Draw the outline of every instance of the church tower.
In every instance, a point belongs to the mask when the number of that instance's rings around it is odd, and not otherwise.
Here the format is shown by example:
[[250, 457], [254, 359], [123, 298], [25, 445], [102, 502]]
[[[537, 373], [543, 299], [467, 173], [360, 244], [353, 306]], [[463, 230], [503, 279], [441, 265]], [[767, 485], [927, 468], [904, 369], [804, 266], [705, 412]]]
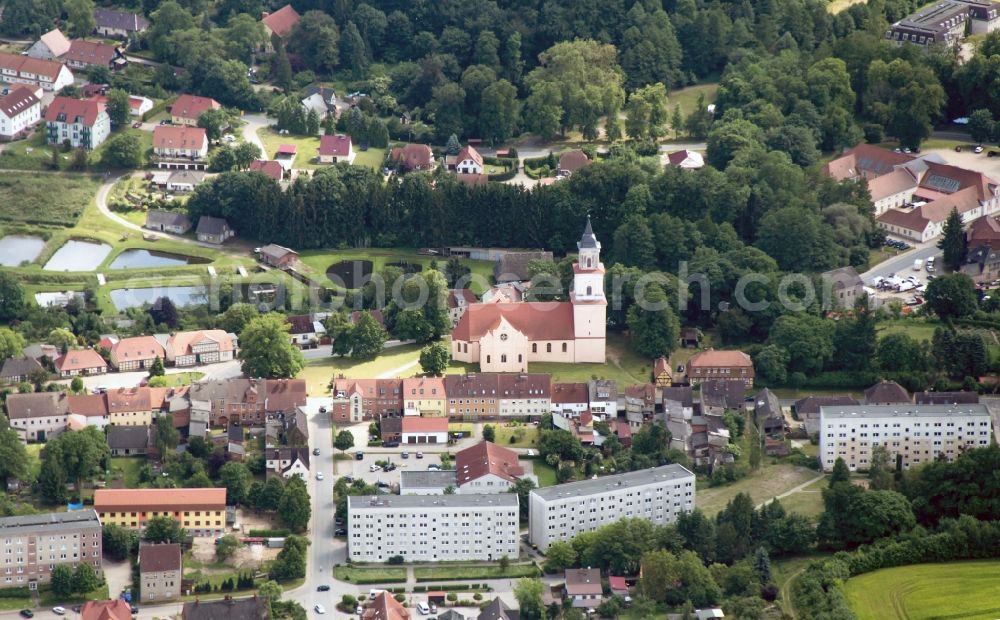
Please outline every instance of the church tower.
[[607, 301], [604, 292], [604, 267], [600, 260], [601, 245], [594, 234], [589, 216], [582, 236], [578, 244], [578, 260], [574, 267], [573, 290], [571, 294], [571, 300], [573, 307], [575, 340], [575, 362], [605, 363]]

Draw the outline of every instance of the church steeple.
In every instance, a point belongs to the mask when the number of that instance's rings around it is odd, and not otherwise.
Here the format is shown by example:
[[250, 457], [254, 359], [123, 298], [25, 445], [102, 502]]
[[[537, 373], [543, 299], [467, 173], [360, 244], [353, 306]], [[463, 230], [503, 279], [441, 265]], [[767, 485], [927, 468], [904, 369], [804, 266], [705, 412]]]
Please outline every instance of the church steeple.
[[588, 213], [585, 229], [580, 241], [577, 244], [579, 250], [596, 248], [599, 252], [601, 245], [597, 240], [592, 227], [590, 216]]
[[578, 244], [578, 270], [586, 272], [593, 271], [601, 268], [600, 261], [600, 257], [601, 243], [597, 240], [593, 230], [590, 218], [588, 213], [585, 229]]

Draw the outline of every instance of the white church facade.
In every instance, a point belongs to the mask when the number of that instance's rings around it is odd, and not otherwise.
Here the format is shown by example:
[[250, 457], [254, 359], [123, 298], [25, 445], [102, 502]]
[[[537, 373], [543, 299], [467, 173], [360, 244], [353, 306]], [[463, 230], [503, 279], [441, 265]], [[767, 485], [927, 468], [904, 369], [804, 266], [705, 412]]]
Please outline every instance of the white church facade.
[[569, 301], [556, 302], [486, 303], [471, 304], [454, 329], [451, 342], [452, 359], [468, 363], [478, 363], [482, 372], [527, 372], [530, 362], [605, 363], [607, 301], [603, 290], [605, 271], [600, 259], [601, 243], [596, 239], [589, 218], [578, 246], [579, 257], [574, 267], [573, 285]]

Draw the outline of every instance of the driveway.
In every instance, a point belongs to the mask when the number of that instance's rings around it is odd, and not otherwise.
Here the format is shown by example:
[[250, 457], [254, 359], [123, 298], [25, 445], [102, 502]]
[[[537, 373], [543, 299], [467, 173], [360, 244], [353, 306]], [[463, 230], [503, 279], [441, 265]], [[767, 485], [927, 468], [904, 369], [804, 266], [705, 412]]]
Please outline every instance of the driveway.
[[256, 145], [262, 154], [263, 159], [271, 159], [257, 133], [258, 129], [269, 126], [270, 122], [266, 115], [256, 114], [249, 114], [243, 116], [240, 120], [244, 123], [242, 130], [242, 135], [245, 141]]

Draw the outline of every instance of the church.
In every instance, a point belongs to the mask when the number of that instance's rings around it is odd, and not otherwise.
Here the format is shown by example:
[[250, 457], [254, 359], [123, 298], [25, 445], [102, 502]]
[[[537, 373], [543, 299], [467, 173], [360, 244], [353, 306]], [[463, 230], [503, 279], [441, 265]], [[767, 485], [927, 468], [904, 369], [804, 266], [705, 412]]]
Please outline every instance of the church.
[[605, 363], [607, 302], [604, 292], [604, 267], [600, 260], [601, 243], [596, 239], [588, 216], [584, 232], [578, 244], [578, 261], [573, 265], [574, 275], [570, 300], [562, 302], [477, 303], [469, 305], [452, 333], [451, 355], [454, 360], [469, 363], [478, 363], [482, 372], [527, 372], [530, 362], [587, 363]]

